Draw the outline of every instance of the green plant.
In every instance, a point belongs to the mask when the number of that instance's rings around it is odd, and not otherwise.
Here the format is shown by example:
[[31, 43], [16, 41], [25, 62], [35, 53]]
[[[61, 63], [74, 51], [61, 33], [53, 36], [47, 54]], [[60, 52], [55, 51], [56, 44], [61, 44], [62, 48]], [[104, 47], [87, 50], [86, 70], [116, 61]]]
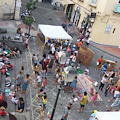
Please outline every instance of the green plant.
[[28, 28], [28, 27], [35, 22], [35, 18], [34, 17], [26, 16], [23, 18], [23, 22], [26, 26], [26, 32]]
[[36, 7], [36, 2], [37, 4], [38, 0], [30, 0], [30, 2], [28, 2], [26, 6], [27, 8], [27, 10], [34, 10], [38, 7]]
[[31, 26], [35, 21], [35, 19], [32, 15], [32, 11], [36, 9], [37, 8], [36, 3], [37, 5], [38, 0], [29, 0], [29, 1], [26, 6], [27, 10], [30, 11], [30, 15], [29, 16], [25, 16], [23, 19], [23, 22], [26, 26], [26, 31], [29, 26], [29, 28], [28, 34], [30, 34], [30, 30]]

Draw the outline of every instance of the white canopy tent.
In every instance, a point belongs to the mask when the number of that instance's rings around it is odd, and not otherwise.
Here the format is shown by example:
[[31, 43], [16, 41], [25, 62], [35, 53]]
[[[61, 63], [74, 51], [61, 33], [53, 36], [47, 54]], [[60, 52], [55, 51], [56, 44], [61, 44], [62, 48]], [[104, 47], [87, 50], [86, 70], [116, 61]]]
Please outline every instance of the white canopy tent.
[[97, 119], [98, 117], [98, 120], [120, 120], [120, 112], [118, 111], [119, 112], [115, 111], [117, 112], [97, 112], [96, 115]]
[[47, 25], [43, 25], [39, 24], [38, 26], [38, 30], [40, 33], [40, 30], [45, 37], [46, 40], [48, 38], [53, 39], [63, 39], [72, 40], [72, 37], [61, 27], [63, 26], [59, 26]]

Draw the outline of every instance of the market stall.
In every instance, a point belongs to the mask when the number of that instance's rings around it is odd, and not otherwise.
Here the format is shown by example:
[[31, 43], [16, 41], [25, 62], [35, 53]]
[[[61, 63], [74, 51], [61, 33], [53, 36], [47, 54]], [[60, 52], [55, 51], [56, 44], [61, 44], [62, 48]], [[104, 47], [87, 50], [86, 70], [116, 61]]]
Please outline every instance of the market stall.
[[40, 47], [42, 47], [43, 50], [46, 43], [47, 43], [48, 39], [50, 40], [54, 40], [52, 39], [57, 40], [61, 39], [64, 40], [72, 40], [72, 37], [64, 30], [62, 26], [57, 26], [49, 25], [45, 25], [39, 24], [38, 27], [37, 42]]
[[117, 112], [97, 112], [96, 115], [97, 119], [100, 120], [120, 120], [120, 112], [119, 111]]
[[115, 65], [116, 65], [116, 62], [115, 62], [111, 60], [103, 59], [101, 66], [102, 68], [102, 64], [103, 65], [108, 62], [109, 62], [109, 67], [108, 65], [107, 71], [109, 71], [113, 70]]

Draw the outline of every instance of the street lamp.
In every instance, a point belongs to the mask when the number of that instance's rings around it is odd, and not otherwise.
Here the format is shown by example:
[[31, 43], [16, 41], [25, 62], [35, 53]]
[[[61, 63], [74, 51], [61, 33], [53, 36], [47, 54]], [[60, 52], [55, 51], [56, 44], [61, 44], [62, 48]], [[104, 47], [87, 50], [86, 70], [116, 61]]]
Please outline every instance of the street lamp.
[[[59, 96], [60, 92], [63, 88], [63, 84], [64, 86], [63, 82], [60, 82], [60, 85], [57, 86], [58, 90], [58, 91], [55, 102], [51, 116], [50, 120], [53, 120], [54, 115], [57, 104], [57, 103]], [[66, 63], [67, 57], [62, 57], [63, 53], [61, 53], [59, 54], [60, 58], [59, 61], [60, 65], [62, 65]], [[62, 58], [63, 58], [63, 59], [62, 60]]]
[[57, 86], [58, 90], [58, 91], [55, 102], [51, 116], [50, 120], [53, 120], [54, 115], [57, 104], [57, 103], [61, 89], [63, 89], [63, 85], [61, 84]]

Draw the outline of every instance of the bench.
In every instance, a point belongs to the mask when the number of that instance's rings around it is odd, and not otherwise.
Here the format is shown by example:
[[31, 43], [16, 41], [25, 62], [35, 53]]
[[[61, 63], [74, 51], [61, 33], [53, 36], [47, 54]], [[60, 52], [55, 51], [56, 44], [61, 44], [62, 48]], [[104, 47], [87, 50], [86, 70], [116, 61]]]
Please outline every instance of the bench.
[[[13, 17], [14, 13], [3, 13], [3, 20], [7, 19], [12, 19]], [[11, 17], [12, 17], [12, 18], [11, 18]]]

